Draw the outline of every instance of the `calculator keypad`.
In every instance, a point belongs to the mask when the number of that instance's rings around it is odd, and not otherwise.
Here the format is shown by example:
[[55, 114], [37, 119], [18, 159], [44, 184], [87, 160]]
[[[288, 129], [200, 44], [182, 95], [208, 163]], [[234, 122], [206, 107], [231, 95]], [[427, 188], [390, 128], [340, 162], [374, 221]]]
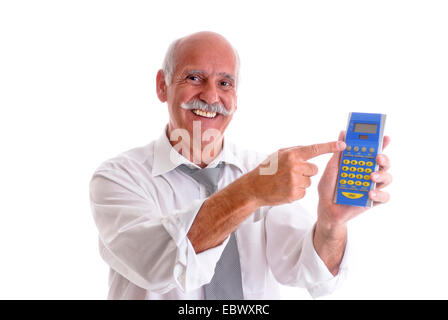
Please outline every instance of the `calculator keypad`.
[[[347, 146], [348, 155], [345, 151], [343, 154], [342, 165], [339, 176], [339, 187], [356, 191], [366, 191], [370, 190], [371, 182], [370, 174], [375, 170], [375, 161], [373, 157], [375, 150], [374, 148], [362, 146]], [[351, 154], [350, 150], [357, 152], [361, 151], [363, 153], [368, 152], [371, 154], [364, 156], [359, 154], [355, 155]]]

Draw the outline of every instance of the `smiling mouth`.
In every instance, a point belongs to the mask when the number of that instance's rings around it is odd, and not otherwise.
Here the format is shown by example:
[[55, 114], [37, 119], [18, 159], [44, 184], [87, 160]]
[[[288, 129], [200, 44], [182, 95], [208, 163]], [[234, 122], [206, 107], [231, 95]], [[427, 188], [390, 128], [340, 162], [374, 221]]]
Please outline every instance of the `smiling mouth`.
[[202, 110], [196, 109], [192, 109], [194, 110], [191, 110], [195, 115], [207, 118], [215, 118], [217, 116], [217, 112], [207, 112]]

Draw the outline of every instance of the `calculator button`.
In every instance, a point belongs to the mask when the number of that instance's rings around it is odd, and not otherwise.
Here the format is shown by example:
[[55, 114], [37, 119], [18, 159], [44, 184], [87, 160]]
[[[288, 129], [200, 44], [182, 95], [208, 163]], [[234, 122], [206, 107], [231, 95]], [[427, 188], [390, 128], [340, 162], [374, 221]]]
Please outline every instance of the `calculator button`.
[[358, 152], [359, 151], [359, 147], [357, 146], [356, 146], [353, 148], [355, 152]]
[[350, 162], [350, 160], [346, 159], [344, 159], [343, 162], [343, 164], [349, 164]]
[[342, 179], [338, 182], [340, 182], [340, 184], [346, 184], [347, 181], [344, 179]]
[[353, 180], [349, 180], [347, 183], [347, 184], [352, 185], [354, 184], [354, 181]]
[[366, 152], [367, 148], [366, 147], [362, 147], [361, 150], [362, 152]]
[[346, 192], [342, 192], [342, 195], [348, 198], [353, 199], [358, 199], [364, 196], [364, 194], [360, 193]]
[[342, 174], [341, 172], [341, 177], [344, 178], [345, 178], [349, 175], [347, 173], [343, 172]]
[[351, 162], [349, 162], [353, 165], [357, 165], [355, 164], [359, 163], [355, 160], [351, 160]]
[[367, 173], [371, 173], [372, 171], [372, 169], [365, 169], [366, 174]]
[[360, 186], [362, 183], [360, 181], [356, 181], [355, 184], [356, 186]]
[[361, 174], [357, 174], [356, 177], [358, 179], [362, 179], [363, 177], [363, 175]]
[[343, 166], [342, 169], [344, 171], [348, 171], [349, 169], [347, 166]]
[[371, 153], [374, 153], [375, 151], [375, 149], [373, 147], [369, 149], [370, 154]]
[[364, 166], [365, 165], [365, 161], [364, 161], [360, 160], [362, 161], [358, 161], [358, 163], [360, 166]]
[[365, 175], [364, 178], [366, 180], [370, 180], [370, 176], [369, 175]]
[[365, 163], [367, 164], [365, 165], [369, 166], [373, 166], [373, 162], [369, 162], [371, 161]]
[[355, 172], [356, 171], [356, 167], [350, 167], [350, 171]]
[[355, 174], [351, 173], [347, 176], [352, 179], [355, 178]]
[[369, 182], [363, 182], [363, 186], [367, 187], [371, 184]]
[[[364, 172], [364, 168], [359, 167], [358, 169], [357, 167], [357, 171], [361, 173]], [[367, 170], [367, 169], [366, 168], [366, 170]]]

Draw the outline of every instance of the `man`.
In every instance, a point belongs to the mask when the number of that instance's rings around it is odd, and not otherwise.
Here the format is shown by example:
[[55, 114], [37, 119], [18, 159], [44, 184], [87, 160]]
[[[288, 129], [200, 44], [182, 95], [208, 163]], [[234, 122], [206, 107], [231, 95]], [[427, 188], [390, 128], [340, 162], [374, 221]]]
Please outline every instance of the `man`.
[[[101, 256], [110, 265], [109, 299], [270, 299], [278, 297], [278, 283], [304, 287], [315, 297], [332, 292], [345, 276], [347, 265], [347, 222], [368, 209], [334, 204], [333, 199], [340, 153], [345, 147], [343, 132], [337, 141], [309, 146], [282, 149], [272, 155], [265, 161], [260, 155], [241, 150], [222, 137], [237, 108], [237, 89], [239, 70], [238, 54], [224, 37], [212, 32], [199, 32], [175, 41], [168, 50], [163, 67], [157, 74], [157, 96], [168, 105], [169, 123], [159, 139], [146, 146], [131, 150], [103, 163], [96, 171], [91, 182], [91, 201], [94, 218], [99, 230]], [[299, 204], [318, 169], [308, 160], [325, 153], [333, 153], [318, 185], [319, 197], [317, 220], [313, 220]], [[369, 196], [377, 204], [388, 202], [389, 194], [381, 189], [391, 182], [388, 156], [380, 155], [377, 159], [381, 169], [370, 177], [378, 186]], [[216, 172], [215, 188], [207, 188], [211, 183], [199, 179], [197, 173]], [[387, 136], [384, 141], [385, 146], [390, 142]]]

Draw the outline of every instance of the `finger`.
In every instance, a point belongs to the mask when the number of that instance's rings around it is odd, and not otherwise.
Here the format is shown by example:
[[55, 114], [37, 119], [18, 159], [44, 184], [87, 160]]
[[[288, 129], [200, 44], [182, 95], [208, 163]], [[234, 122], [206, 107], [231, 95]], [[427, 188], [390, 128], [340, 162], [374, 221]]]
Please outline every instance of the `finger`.
[[318, 172], [318, 166], [312, 163], [306, 162], [304, 163], [303, 163], [300, 169], [303, 176], [310, 177], [316, 175]]
[[376, 190], [369, 192], [369, 198], [371, 199], [375, 202], [381, 203], [385, 203], [389, 201], [390, 200], [390, 196], [388, 192]]
[[297, 148], [297, 151], [302, 160], [307, 160], [323, 154], [339, 152], [345, 149], [346, 145], [343, 141], [334, 141], [336, 142], [331, 142], [319, 144], [315, 144], [307, 146]]
[[384, 136], [383, 139], [383, 150], [390, 144], [391, 138], [388, 136]]
[[302, 176], [299, 180], [297, 184], [297, 187], [299, 187], [303, 189], [304, 189], [308, 188], [311, 184], [311, 180], [310, 177], [308, 177]]
[[383, 154], [379, 154], [378, 156], [377, 154], [376, 160], [379, 165], [381, 169], [382, 170], [386, 171], [389, 170], [390, 166], [391, 166], [389, 157]]
[[390, 173], [383, 171], [379, 171], [371, 174], [371, 180], [376, 183], [380, 183], [381, 184], [381, 188], [383, 188], [388, 185], [392, 182], [392, 176]]

